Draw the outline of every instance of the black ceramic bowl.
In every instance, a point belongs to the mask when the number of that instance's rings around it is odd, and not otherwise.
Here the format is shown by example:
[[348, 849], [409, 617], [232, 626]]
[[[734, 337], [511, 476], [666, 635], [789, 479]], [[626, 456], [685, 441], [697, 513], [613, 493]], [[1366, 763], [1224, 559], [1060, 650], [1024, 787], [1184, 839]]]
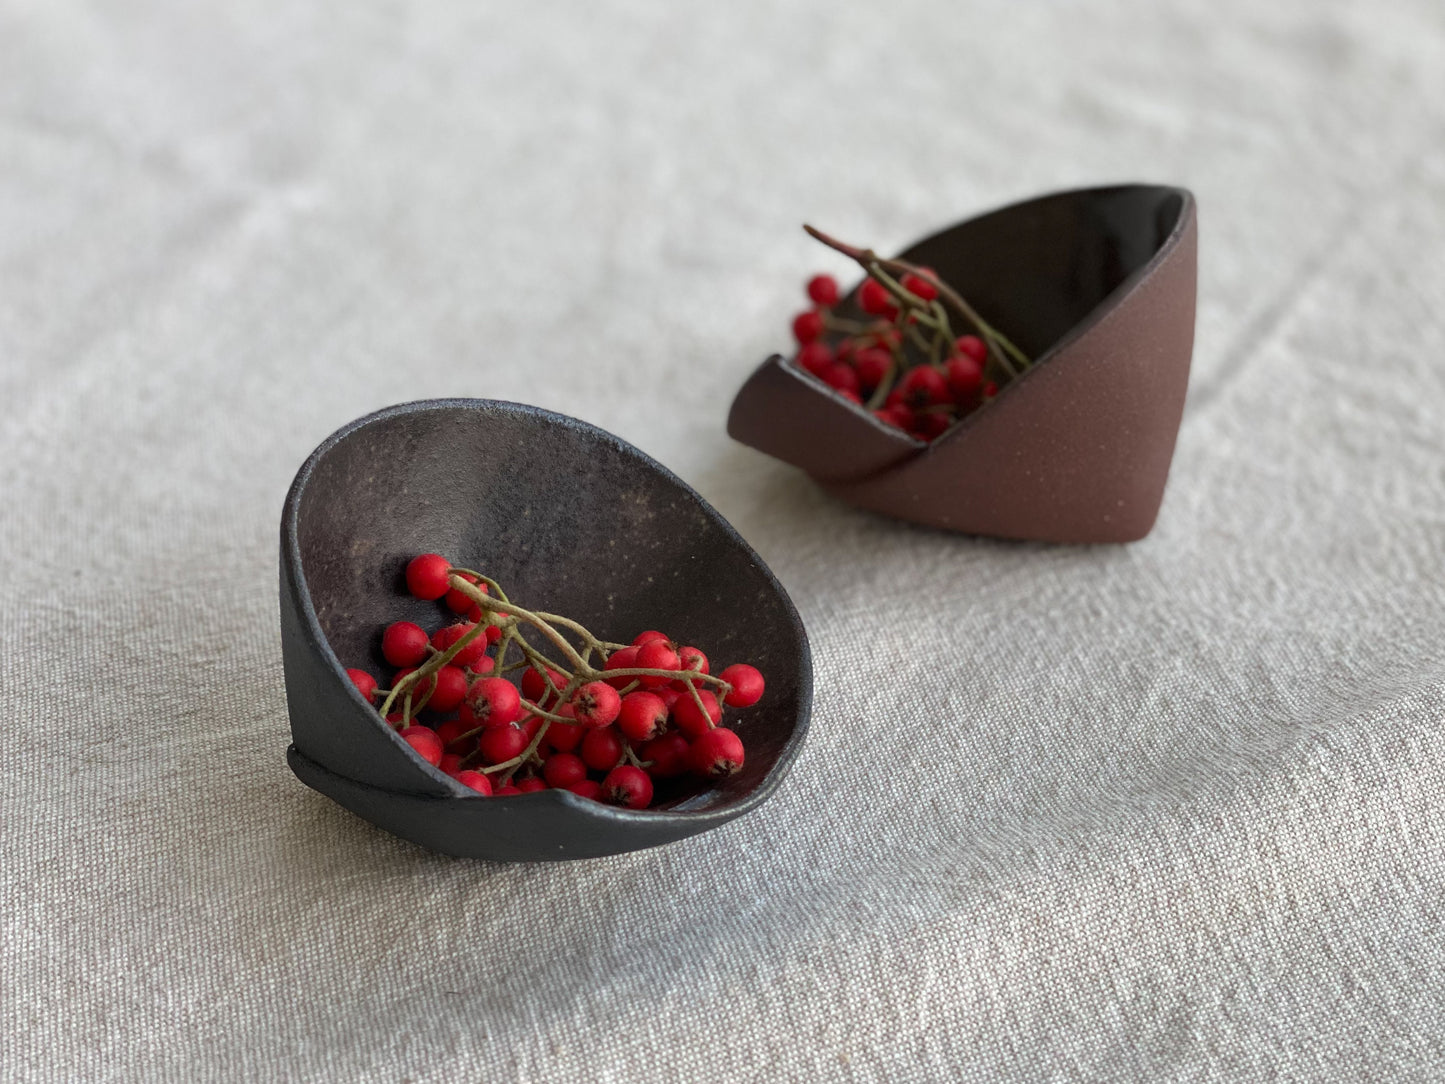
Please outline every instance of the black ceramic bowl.
[[[591, 425], [540, 409], [506, 402], [458, 399], [393, 406], [354, 422], [329, 437], [302, 465], [287, 496], [281, 524], [281, 628], [292, 743], [287, 759], [300, 780], [385, 830], [444, 854], [505, 860], [546, 860], [602, 856], [674, 841], [722, 824], [756, 808], [773, 793], [802, 745], [811, 707], [812, 675], [807, 637], [789, 597], [758, 556], [721, 516], [678, 478], [630, 445]], [[556, 789], [497, 799], [476, 794], [426, 763], [384, 722], [347, 679], [347, 666], [383, 674], [378, 635], [385, 623], [404, 619], [435, 627], [438, 605], [409, 598], [402, 587], [405, 562], [420, 552], [437, 552], [494, 576], [518, 603], [573, 617], [604, 638], [627, 639], [646, 628], [659, 628], [706, 651], [716, 666], [746, 661], [762, 669], [769, 684], [759, 705], [726, 715], [748, 750], [744, 770], [714, 788], [640, 811], [618, 809]]]

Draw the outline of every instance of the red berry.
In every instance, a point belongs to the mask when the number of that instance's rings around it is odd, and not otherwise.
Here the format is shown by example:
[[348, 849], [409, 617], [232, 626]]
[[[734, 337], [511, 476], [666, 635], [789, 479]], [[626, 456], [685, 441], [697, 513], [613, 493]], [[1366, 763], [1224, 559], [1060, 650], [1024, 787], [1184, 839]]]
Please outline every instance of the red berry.
[[670, 778], [683, 773], [688, 768], [690, 761], [690, 744], [685, 736], [678, 732], [673, 731], [646, 743], [639, 750], [640, 759], [651, 762], [648, 772], [656, 778]]
[[[604, 669], [609, 670], [629, 668], [635, 666], [638, 648], [634, 647], [626, 647], [612, 653], [607, 659]], [[633, 682], [634, 678], [626, 675], [604, 679], [613, 687], [620, 689]]]
[[559, 672], [549, 669], [545, 677], [540, 670], [529, 667], [523, 674], [521, 680], [521, 691], [523, 696], [530, 701], [539, 705], [543, 703], [542, 698], [550, 692], [554, 693], [560, 691], [566, 684], [565, 680]]
[[651, 693], [659, 698], [670, 713], [676, 702], [683, 694], [684, 690], [671, 684], [650, 690]]
[[810, 279], [807, 285], [807, 294], [814, 303], [821, 306], [831, 306], [837, 303], [839, 296], [839, 285], [833, 276], [825, 274], [819, 274]]
[[556, 788], [567, 788], [587, 779], [587, 767], [581, 758], [570, 753], [560, 752], [548, 756], [543, 766], [543, 772], [547, 785]]
[[691, 762], [690, 766], [695, 773], [712, 779], [721, 779], [736, 773], [744, 764], [744, 749], [741, 741], [733, 731], [718, 726], [697, 737], [692, 743], [690, 756]]
[[838, 396], [860, 406], [864, 404], [862, 398], [857, 392], [845, 389], [835, 389]]
[[547, 789], [547, 784], [541, 779], [535, 776], [529, 776], [516, 784], [518, 790], [522, 793], [527, 793], [539, 791]]
[[935, 439], [950, 428], [954, 420], [952, 415], [939, 412], [930, 412], [918, 415], [915, 420], [915, 424], [911, 432], [920, 439], [927, 441]]
[[[435, 686], [435, 678], [432, 674], [415, 682], [408, 690], [411, 696], [414, 711], [421, 709], [424, 700], [428, 699]], [[407, 667], [397, 672], [394, 679], [394, 685], [400, 685], [403, 680], [416, 672], [418, 667]], [[402, 702], [399, 697], [398, 703]], [[403, 693], [402, 698], [407, 694]]]
[[919, 275], [909, 274], [904, 277], [901, 283], [905, 289], [925, 302], [934, 300], [938, 295], [938, 290], [934, 283]]
[[908, 371], [900, 382], [899, 389], [907, 406], [916, 411], [932, 405], [947, 403], [950, 399], [947, 383], [943, 374], [930, 366], [925, 365], [914, 368]]
[[496, 676], [475, 680], [467, 692], [461, 708], [462, 717], [479, 725], [491, 728], [503, 727], [520, 719], [523, 713], [518, 690], [510, 681]]
[[666, 641], [669, 639], [666, 634], [656, 630], [647, 630], [637, 635], [632, 642], [632, 646], [640, 648], [644, 644], [650, 641], [657, 640]]
[[853, 368], [845, 363], [839, 362], [830, 366], [823, 376], [823, 380], [832, 387], [839, 390], [851, 392], [856, 395], [860, 389], [859, 377]]
[[443, 773], [455, 778], [460, 770], [460, 766], [463, 758], [459, 755], [444, 752], [438, 767]]
[[875, 417], [886, 424], [897, 428], [907, 430], [912, 423], [912, 414], [904, 408], [898, 407], [886, 407], [873, 412]]
[[432, 694], [427, 703], [427, 708], [440, 713], [450, 712], [458, 707], [467, 693], [467, 678], [459, 666], [447, 665], [440, 668], [433, 677], [434, 687]]
[[[437, 630], [431, 637], [431, 645], [440, 652], [447, 651], [475, 628], [475, 623], [456, 623]], [[451, 660], [453, 665], [464, 668], [473, 666], [485, 653], [487, 645], [484, 636], [478, 635], [457, 653]]]
[[581, 797], [593, 800], [599, 800], [601, 795], [601, 786], [597, 781], [588, 779], [567, 788], [571, 792]]
[[384, 630], [382, 638], [382, 652], [387, 662], [396, 667], [409, 667], [418, 665], [426, 658], [429, 641], [427, 634], [417, 624], [405, 621], [399, 621], [390, 625]]
[[[449, 748], [466, 734], [475, 729], [475, 725], [460, 719], [451, 719], [438, 725], [436, 731], [445, 746]], [[474, 748], [475, 741], [466, 743]]]
[[409, 592], [416, 598], [426, 600], [436, 600], [445, 595], [449, 589], [448, 576], [451, 565], [444, 557], [436, 554], [423, 554], [412, 559], [407, 566], [405, 576]]
[[724, 703], [733, 707], [749, 707], [760, 701], [765, 689], [765, 682], [762, 673], [750, 664], [735, 664], [728, 667], [717, 676], [733, 687], [724, 699]]
[[[459, 614], [467, 614], [474, 609], [480, 611], [480, 606], [474, 602], [467, 594], [455, 588], [449, 588], [444, 597], [445, 605], [453, 612]], [[488, 592], [487, 586], [480, 583], [476, 577], [470, 574], [459, 573], [460, 578], [477, 587], [484, 594]], [[473, 621], [478, 620], [474, 616]]]
[[569, 703], [573, 716], [579, 724], [589, 728], [600, 728], [608, 726], [617, 718], [621, 705], [621, 699], [616, 689], [602, 681], [594, 681], [583, 685], [575, 691]]
[[986, 361], [988, 354], [988, 348], [980, 337], [969, 334], [956, 339], [954, 345], [954, 351], [981, 363]]
[[993, 381], [987, 381], [983, 388], [983, 393], [986, 398], [992, 398], [997, 394], [998, 388], [997, 384]]
[[558, 722], [554, 720], [550, 723], [545, 740], [551, 748], [559, 752], [570, 752], [575, 749], [586, 731], [584, 727], [576, 724]]
[[508, 796], [520, 794], [522, 793], [519, 788], [515, 785], [509, 783], [500, 787], [494, 791], [494, 796]]
[[435, 732], [424, 726], [413, 725], [402, 731], [401, 736], [425, 761], [434, 766], [439, 764], [444, 754], [442, 742]]
[[580, 744], [580, 755], [583, 762], [591, 769], [601, 771], [611, 770], [623, 757], [624, 742], [620, 734], [615, 728], [609, 727], [604, 729], [588, 731]]
[[489, 728], [483, 731], [479, 739], [479, 749], [484, 760], [489, 764], [498, 764], [512, 759], [520, 755], [526, 748], [529, 740], [522, 729], [509, 725]]
[[867, 349], [858, 352], [855, 356], [853, 364], [860, 383], [863, 387], [874, 388], [883, 381], [892, 363], [892, 356], [885, 351], [877, 349]]
[[885, 287], [875, 279], [869, 278], [864, 281], [859, 291], [858, 298], [859, 304], [863, 311], [872, 315], [891, 316], [896, 310], [891, 296]]
[[691, 694], [684, 694], [675, 704], [672, 712], [673, 718], [680, 730], [687, 735], [694, 737], [705, 732], [721, 720], [722, 710], [714, 694], [708, 691], [701, 691], [695, 699]]
[[947, 383], [956, 401], [964, 402], [969, 401], [978, 395], [983, 383], [983, 364], [969, 355], [956, 355], [947, 362]]
[[803, 346], [798, 352], [797, 359], [799, 366], [816, 377], [822, 379], [827, 371], [835, 362], [834, 354], [825, 344], [819, 341], [813, 341]]
[[617, 805], [635, 809], [646, 808], [653, 798], [653, 786], [650, 777], [641, 769], [631, 765], [619, 765], [611, 770], [602, 782], [602, 800]]
[[493, 795], [493, 789], [490, 781], [486, 775], [472, 770], [462, 770], [454, 777], [462, 784], [483, 795], [489, 796]]
[[681, 669], [691, 671], [705, 675], [710, 673], [709, 663], [707, 657], [700, 649], [690, 646], [681, 646], [678, 650]]
[[792, 328], [795, 337], [800, 344], [805, 344], [815, 341], [823, 334], [824, 328], [823, 317], [818, 312], [810, 310], [799, 314], [793, 320]]
[[[645, 643], [638, 649], [636, 664], [639, 668], [675, 671], [681, 669], [681, 660], [669, 641], [653, 640]], [[655, 687], [667, 684], [670, 679], [662, 676], [643, 676], [640, 680], [644, 687]]]
[[348, 677], [368, 702], [374, 702], [378, 686], [376, 680], [368, 672], [357, 669], [347, 669]]
[[635, 691], [622, 697], [620, 712], [616, 720], [618, 728], [627, 738], [635, 742], [644, 742], [661, 733], [667, 725], [668, 708], [660, 698], [651, 692]]

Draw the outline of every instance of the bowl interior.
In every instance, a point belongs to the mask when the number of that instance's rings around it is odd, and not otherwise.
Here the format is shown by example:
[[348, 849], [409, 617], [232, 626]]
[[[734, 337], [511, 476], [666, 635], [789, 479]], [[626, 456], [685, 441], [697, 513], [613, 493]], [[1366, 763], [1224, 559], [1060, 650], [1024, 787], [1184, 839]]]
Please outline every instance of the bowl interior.
[[519, 605], [572, 617], [603, 638], [625, 642], [644, 629], [657, 628], [706, 652], [715, 672], [733, 662], [751, 662], [768, 678], [766, 697], [752, 709], [728, 711], [724, 721], [742, 737], [748, 754], [743, 771], [707, 792], [661, 803], [662, 809], [708, 810], [740, 801], [757, 788], [797, 738], [809, 697], [806, 641], [795, 611], [769, 570], [723, 519], [684, 484], [637, 450], [596, 428], [535, 408], [475, 399], [416, 404], [383, 412], [343, 432], [319, 452], [301, 492], [295, 520], [301, 575], [321, 632], [337, 660], [336, 680], [345, 683], [344, 666], [366, 667], [385, 684], [391, 673], [379, 654], [379, 629], [394, 620], [413, 620], [430, 630], [451, 617], [440, 604], [413, 600], [404, 590], [403, 567], [416, 553], [435, 552], [494, 577]]
[[1176, 227], [1187, 204], [1180, 189], [1165, 186], [1131, 185], [1060, 193], [1009, 206], [968, 221], [919, 242], [900, 255], [903, 260], [931, 267], [992, 322], [1032, 358], [1038, 359], [1084, 321], [1110, 295], [1154, 258]]

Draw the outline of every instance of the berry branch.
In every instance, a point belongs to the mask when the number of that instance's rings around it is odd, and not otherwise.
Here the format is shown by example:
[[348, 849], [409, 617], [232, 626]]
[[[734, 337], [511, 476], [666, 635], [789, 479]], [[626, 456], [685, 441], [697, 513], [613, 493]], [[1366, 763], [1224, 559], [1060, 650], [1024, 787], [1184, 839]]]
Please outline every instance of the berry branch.
[[[798, 315], [792, 323], [799, 347], [797, 365], [882, 421], [927, 442], [942, 434], [956, 421], [994, 398], [1001, 384], [1017, 378], [1033, 364], [1028, 357], [933, 270], [842, 242], [806, 224], [807, 234], [856, 262], [867, 276], [858, 290], [857, 303], [871, 322], [840, 316], [833, 310], [841, 295], [836, 280], [825, 274], [810, 279], [807, 292], [815, 307]], [[951, 310], [977, 332], [955, 337]]]
[[[397, 670], [389, 689], [381, 689], [368, 671], [348, 670], [349, 676], [369, 703], [381, 699], [380, 713], [423, 758], [481, 794], [507, 795], [560, 786], [580, 795], [641, 809], [652, 803], [655, 782], [676, 798], [685, 773], [717, 781], [742, 768], [744, 745], [733, 731], [720, 725], [724, 707], [750, 707], [764, 694], [763, 676], [753, 667], [738, 663], [713, 676], [704, 653], [649, 629], [627, 645], [600, 638], [573, 619], [515, 604], [495, 580], [475, 570], [452, 566], [437, 554], [424, 554], [407, 565], [407, 587], [416, 598], [444, 601], [449, 609], [472, 619], [427, 632], [409, 621], [392, 622], [382, 633], [382, 654]], [[514, 647], [523, 657], [513, 664], [507, 658]], [[521, 672], [519, 689], [506, 675]]]

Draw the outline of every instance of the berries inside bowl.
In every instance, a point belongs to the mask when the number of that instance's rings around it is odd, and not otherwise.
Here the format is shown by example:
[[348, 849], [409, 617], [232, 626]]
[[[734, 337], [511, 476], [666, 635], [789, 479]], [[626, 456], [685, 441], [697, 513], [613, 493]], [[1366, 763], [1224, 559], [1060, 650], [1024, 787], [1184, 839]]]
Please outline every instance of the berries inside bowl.
[[714, 827], [759, 806], [776, 788], [804, 739], [811, 702], [811, 667], [806, 636], [790, 600], [758, 556], [706, 502], [661, 466], [617, 438], [585, 423], [531, 407], [483, 400], [442, 400], [391, 407], [343, 428], [314, 451], [293, 482], [282, 519], [282, 634], [292, 740], [288, 761], [301, 780], [387, 830], [444, 853], [512, 860], [588, 857], [652, 846]]
[[410, 597], [439, 604], [434, 632], [405, 619], [391, 623], [380, 632], [381, 652], [391, 672], [384, 689], [369, 669], [347, 669], [353, 684], [422, 759], [482, 796], [506, 797], [551, 788], [633, 809], [678, 802], [741, 771], [747, 752], [736, 732], [723, 725], [725, 710], [753, 707], [763, 698], [766, 682], [759, 669], [737, 662], [713, 675], [707, 655], [696, 646], [680, 644], [658, 630], [644, 630], [625, 643], [604, 640], [568, 617], [521, 606], [492, 578], [429, 552], [409, 561], [404, 578]]

